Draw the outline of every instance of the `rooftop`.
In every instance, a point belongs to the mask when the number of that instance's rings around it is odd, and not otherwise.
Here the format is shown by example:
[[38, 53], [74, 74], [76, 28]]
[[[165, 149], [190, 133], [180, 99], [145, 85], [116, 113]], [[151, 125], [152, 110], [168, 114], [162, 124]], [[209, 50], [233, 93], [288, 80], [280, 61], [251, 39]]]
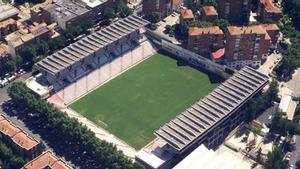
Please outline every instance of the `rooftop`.
[[39, 144], [40, 142], [28, 136], [28, 134], [23, 131], [19, 128], [15, 126], [7, 119], [2, 115], [0, 115], [0, 132], [5, 135], [9, 137], [16, 145], [25, 149], [29, 150]]
[[4, 20], [0, 22], [0, 28], [4, 28], [8, 26], [8, 25], [15, 24], [16, 24], [16, 21], [14, 19], [10, 18], [5, 20]]
[[24, 165], [22, 169], [44, 169], [48, 168], [55, 169], [70, 169], [73, 168], [68, 165], [61, 159], [55, 156], [52, 152], [48, 151], [47, 151], [26, 164]]
[[213, 16], [218, 15], [217, 11], [214, 6], [205, 6], [204, 5], [203, 10], [206, 16], [213, 15]]
[[[212, 151], [214, 150], [210, 150], [202, 144], [198, 147], [192, 152], [173, 168], [174, 169], [241, 169], [239, 168], [248, 169], [249, 166], [249, 169], [250, 169], [250, 164], [245, 166], [243, 159], [234, 156], [227, 153], [226, 154], [222, 152], [223, 153]], [[231, 157], [228, 156], [230, 155]]]
[[51, 31], [50, 30], [45, 23], [40, 23], [42, 24], [34, 25], [31, 26], [27, 29], [20, 29], [17, 31], [10, 34], [5, 37], [5, 40], [14, 47], [16, 47], [20, 46], [25, 42], [27, 42], [33, 39], [34, 38], [39, 36], [49, 31]]
[[260, 25], [254, 25], [252, 26], [242, 26], [244, 27], [231, 26], [227, 27], [228, 33], [232, 35], [250, 34], [267, 34], [266, 30]]
[[9, 4], [4, 4], [0, 2], [0, 21], [1, 21], [16, 15], [19, 13], [19, 10], [11, 5]]
[[82, 2], [83, 2], [88, 6], [92, 8], [96, 7], [108, 1], [109, 0], [82, 0]]
[[216, 26], [212, 26], [212, 27], [203, 28], [193, 27], [189, 28], [189, 36], [196, 36], [206, 34], [221, 35], [223, 34], [223, 32], [220, 28]]
[[53, 4], [48, 5], [46, 9], [49, 13], [56, 18], [59, 18], [66, 21], [71, 20], [71, 19], [88, 12], [90, 10], [88, 9], [87, 9], [85, 4], [79, 1], [80, 2], [69, 0], [60, 0]]
[[132, 15], [124, 19], [119, 20], [116, 22], [111, 24], [107, 27], [84, 38], [76, 42], [53, 54], [42, 60], [34, 65], [39, 69], [44, 70], [48, 72], [53, 75], [55, 75], [61, 71], [76, 63], [81, 59], [86, 57], [99, 50], [111, 44], [129, 34], [135, 31], [148, 24], [149, 22], [135, 15]]
[[278, 28], [277, 24], [262, 24], [262, 27], [266, 29], [266, 31], [271, 30], [278, 30], [279, 32], [279, 26]]
[[180, 12], [181, 15], [183, 19], [193, 19], [194, 17], [192, 10], [188, 9], [182, 9]]
[[261, 3], [265, 6], [265, 10], [268, 12], [273, 13], [281, 13], [282, 12], [280, 8], [276, 7], [273, 3], [272, 0], [260, 0], [260, 4]]
[[231, 114], [236, 111], [237, 108], [241, 106], [255, 93], [265, 85], [268, 81], [268, 77], [265, 75], [249, 67], [244, 67], [230, 78], [220, 85], [207, 96], [197, 102], [174, 119], [167, 123], [155, 132], [155, 134], [163, 139], [172, 147], [177, 151], [181, 151], [194, 142], [194, 141], [203, 136], [220, 121]]

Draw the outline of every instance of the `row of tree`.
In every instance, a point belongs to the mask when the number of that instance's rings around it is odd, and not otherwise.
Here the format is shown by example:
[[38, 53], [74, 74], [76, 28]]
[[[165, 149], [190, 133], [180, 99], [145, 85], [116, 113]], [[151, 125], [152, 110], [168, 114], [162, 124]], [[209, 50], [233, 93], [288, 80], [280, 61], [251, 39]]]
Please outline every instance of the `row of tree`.
[[21, 157], [15, 154], [12, 150], [12, 149], [7, 146], [0, 140], [0, 168], [7, 169], [15, 169], [20, 168], [25, 164], [25, 160]]
[[19, 82], [13, 84], [8, 90], [9, 96], [11, 97], [14, 107], [24, 113], [25, 118], [36, 117], [30, 123], [31, 125], [36, 127], [42, 135], [45, 134], [49, 136], [47, 141], [56, 148], [56, 152], [64, 156], [73, 163], [81, 168], [108, 169], [106, 168], [119, 169], [137, 169], [142, 167], [137, 164], [132, 162], [131, 160], [124, 156], [122, 152], [118, 151], [114, 145], [98, 139], [93, 132], [73, 118], [68, 117], [66, 114], [60, 111], [45, 101], [37, 99], [23, 83]]
[[283, 1], [283, 8], [284, 14], [279, 23], [281, 30], [285, 37], [289, 38], [292, 44], [286, 48], [282, 48], [284, 49], [283, 54], [283, 58], [281, 62], [275, 69], [275, 71], [279, 79], [280, 80], [284, 80], [286, 81], [290, 79], [292, 74], [294, 70], [300, 67], [300, 21], [299, 23], [300, 17], [300, 1], [298, 0], [289, 0], [287, 1]]
[[272, 132], [278, 134], [282, 136], [286, 136], [288, 135], [292, 136], [296, 134], [300, 134], [300, 126], [297, 122], [291, 121], [285, 118], [284, 117], [282, 112], [276, 112], [274, 115], [274, 116], [271, 123], [270, 130]]

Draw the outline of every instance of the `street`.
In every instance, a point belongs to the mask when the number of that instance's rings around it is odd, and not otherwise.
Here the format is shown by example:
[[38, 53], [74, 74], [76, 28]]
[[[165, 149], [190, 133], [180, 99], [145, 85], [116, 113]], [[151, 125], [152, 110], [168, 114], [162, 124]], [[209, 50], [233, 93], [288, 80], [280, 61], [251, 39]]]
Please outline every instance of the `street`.
[[295, 163], [300, 160], [300, 136], [298, 135], [296, 135], [296, 138], [295, 149], [292, 153], [292, 155], [289, 163], [291, 164], [289, 165], [294, 165], [295, 167]]

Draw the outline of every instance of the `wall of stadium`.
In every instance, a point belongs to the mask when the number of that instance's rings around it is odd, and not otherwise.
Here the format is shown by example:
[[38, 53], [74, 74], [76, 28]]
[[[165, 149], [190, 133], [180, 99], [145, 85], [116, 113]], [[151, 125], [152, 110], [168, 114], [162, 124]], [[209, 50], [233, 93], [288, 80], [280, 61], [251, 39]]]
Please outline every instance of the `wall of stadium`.
[[156, 53], [156, 49], [155, 48], [150, 41], [146, 39], [146, 40], [141, 43], [137, 46], [123, 53], [118, 57], [108, 62], [103, 56], [104, 61], [100, 61], [105, 63], [100, 67], [90, 72], [86, 75], [74, 81], [74, 82], [60, 90], [61, 91], [56, 92], [55, 97], [59, 97], [65, 103], [63, 104], [69, 105], [77, 99], [83, 96], [94, 89], [117, 76], [140, 62]]
[[227, 78], [231, 75], [228, 75], [226, 72], [225, 74], [226, 67], [222, 65], [216, 63], [195, 53], [181, 47], [172, 43], [162, 39], [161, 41], [161, 45], [162, 49], [175, 55], [195, 66], [203, 68], [207, 70], [215, 73], [225, 78]]

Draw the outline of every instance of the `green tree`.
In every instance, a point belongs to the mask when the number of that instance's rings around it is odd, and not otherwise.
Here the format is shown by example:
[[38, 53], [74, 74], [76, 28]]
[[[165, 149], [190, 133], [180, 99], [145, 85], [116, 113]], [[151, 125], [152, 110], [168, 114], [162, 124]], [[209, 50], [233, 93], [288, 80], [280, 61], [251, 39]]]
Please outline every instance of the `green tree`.
[[4, 68], [5, 72], [10, 73], [10, 72], [14, 72], [16, 69], [16, 62], [13, 60], [11, 59], [9, 60], [5, 63]]
[[300, 1], [298, 0], [287, 0], [282, 2], [283, 4], [284, 13], [286, 13], [292, 18], [294, 26], [298, 29], [300, 29]]
[[217, 0], [206, 0], [204, 3], [204, 5], [212, 6], [217, 7], [218, 5], [218, 4]]
[[283, 169], [287, 168], [287, 163], [288, 162], [284, 161], [284, 153], [281, 147], [275, 146], [272, 151], [268, 153], [266, 163], [264, 164], [264, 168], [267, 169]]
[[295, 165], [296, 169], [300, 169], [300, 161], [297, 161]]
[[44, 41], [42, 40], [40, 40], [36, 42], [36, 48], [35, 46], [36, 50], [36, 55], [38, 56], [43, 55], [47, 55], [49, 48], [48, 44]]
[[25, 47], [25, 49], [20, 52], [20, 54], [22, 58], [23, 62], [33, 64], [34, 62], [34, 60], [36, 56], [36, 51], [34, 47], [32, 46], [27, 46], [29, 47]]
[[124, 18], [132, 14], [132, 10], [125, 4], [123, 0], [119, 0], [115, 3], [117, 4], [116, 10], [116, 14], [117, 12], [121, 18]]
[[150, 22], [154, 24], [160, 21], [161, 17], [160, 13], [158, 12], [153, 12], [153, 14], [152, 12], [150, 16], [148, 16]]
[[25, 164], [25, 160], [21, 157], [13, 152], [13, 150], [0, 141], [0, 167], [7, 169], [11, 169], [20, 168]]
[[[34, 116], [36, 120], [33, 120], [31, 125], [36, 127], [35, 129], [43, 135], [47, 135], [48, 140], [47, 141], [58, 150], [63, 155], [81, 168], [92, 168], [96, 169], [111, 168], [141, 169], [141, 166], [133, 162], [129, 159], [113, 145], [97, 138], [94, 133], [81, 123], [76, 119], [68, 117], [65, 113], [61, 112], [44, 100], [37, 99], [29, 90], [23, 82], [16, 82], [9, 87], [8, 92], [16, 109], [21, 111], [26, 118], [30, 118]], [[80, 154], [80, 158], [78, 158], [77, 154]]]
[[224, 31], [226, 31], [227, 27], [230, 26], [229, 22], [227, 20], [223, 19], [217, 19], [214, 23], [214, 25], [219, 27]]
[[113, 9], [108, 7], [104, 9], [103, 14], [104, 19], [109, 20], [115, 18], [115, 14]]

